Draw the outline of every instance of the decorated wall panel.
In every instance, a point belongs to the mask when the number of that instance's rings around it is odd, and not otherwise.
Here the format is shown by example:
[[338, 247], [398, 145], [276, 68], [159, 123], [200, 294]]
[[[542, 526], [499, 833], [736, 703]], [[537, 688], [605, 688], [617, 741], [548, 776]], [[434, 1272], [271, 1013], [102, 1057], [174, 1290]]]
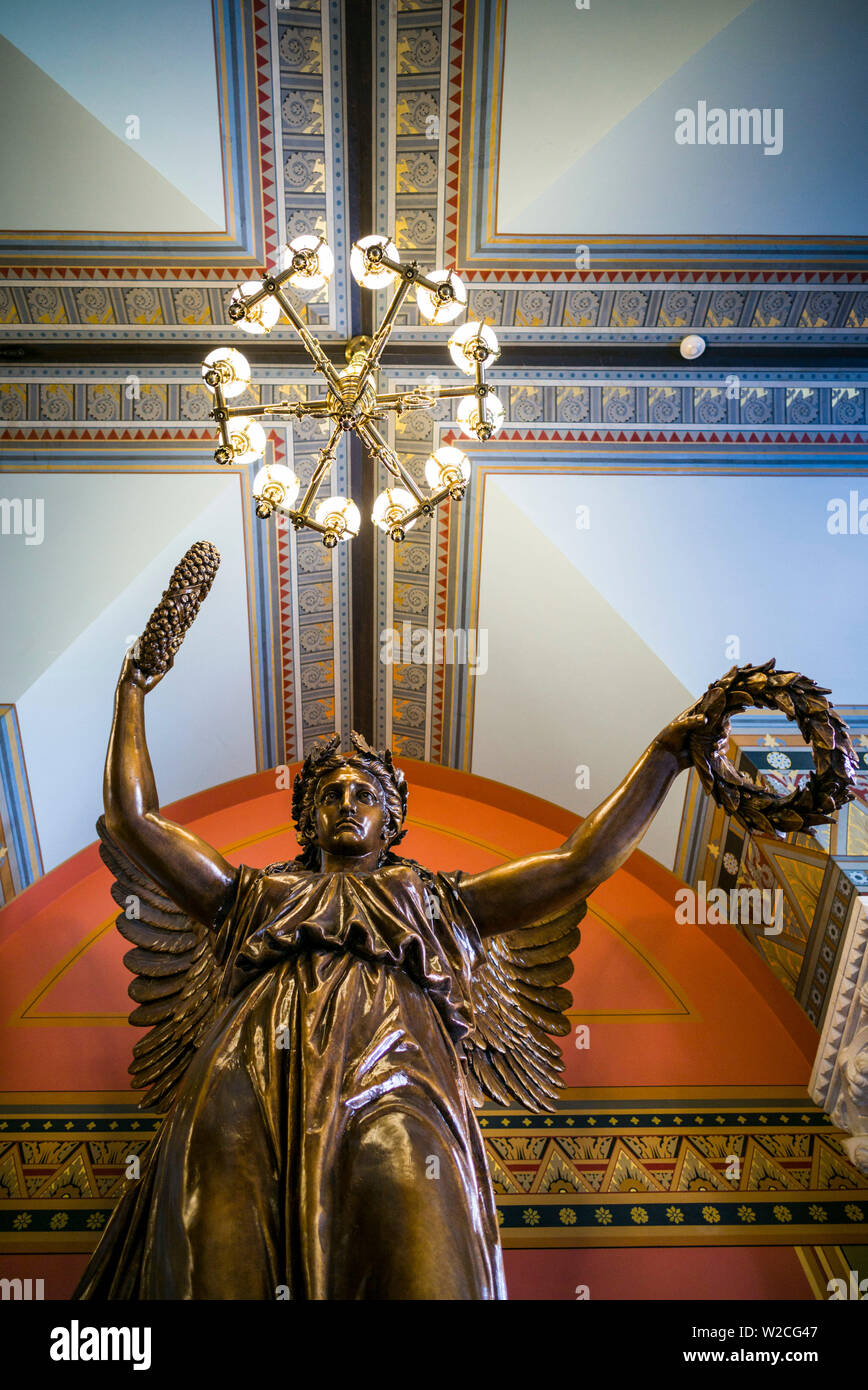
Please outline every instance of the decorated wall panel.
[[[95, 231], [59, 240], [55, 234], [6, 235], [6, 252], [0, 250], [0, 321], [8, 338], [65, 342], [71, 332], [93, 340], [212, 341], [215, 333], [242, 341], [246, 335], [226, 326], [226, 304], [234, 286], [277, 264], [283, 241], [306, 230], [323, 231], [336, 253], [337, 271], [329, 291], [293, 302], [304, 318], [327, 335], [348, 336], [346, 249], [343, 56], [339, 0], [308, 0], [289, 9], [252, 1], [215, 0], [214, 23], [221, 100], [219, 132], [226, 183], [227, 232], [188, 236], [175, 243], [164, 235], [129, 234], [115, 240]], [[292, 335], [291, 328], [276, 328], [275, 336]]]
[[[753, 968], [750, 946], [733, 936], [660, 925], [671, 912], [665, 897], [676, 881], [640, 854], [593, 901], [575, 963], [571, 1021], [590, 1023], [592, 1046], [580, 1051], [564, 1039], [567, 1090], [549, 1115], [489, 1105], [480, 1114], [506, 1250], [610, 1250], [705, 1247], [712, 1262], [726, 1248], [807, 1245], [833, 1259], [839, 1246], [865, 1243], [868, 1200], [865, 1178], [847, 1161], [836, 1129], [805, 1093], [814, 1032], [775, 981]], [[8, 1277], [55, 1256], [69, 1263], [50, 1267], [58, 1296], [66, 1296], [135, 1168], [160, 1126], [160, 1116], [138, 1110], [122, 1083], [131, 1044], [122, 941], [115, 930], [108, 876], [93, 846], [43, 880], [0, 915], [5, 1040], [14, 1063], [14, 1090], [0, 1097], [0, 1261]], [[407, 853], [433, 866], [480, 868], [557, 842], [574, 819], [558, 808], [494, 783], [411, 761], [405, 764], [411, 787]], [[288, 852], [288, 792], [263, 773], [168, 807], [168, 813], [238, 860], [263, 864]], [[652, 979], [681, 1004], [673, 1010], [647, 1010]], [[609, 976], [621, 982], [619, 1007], [612, 1012], [604, 985]], [[732, 1009], [737, 1011], [744, 1038], [732, 1036]], [[726, 1007], [716, 1008], [719, 981], [725, 981]], [[646, 975], [624, 967], [632, 951]], [[555, 1298], [555, 1276], [542, 1275]]]
[[[745, 235], [709, 238], [675, 224], [675, 213], [656, 182], [647, 187], [641, 177], [608, 181], [627, 190], [640, 222], [653, 202], [663, 201], [672, 236], [603, 238], [586, 224], [520, 235], [496, 230], [497, 173], [502, 160], [505, 41], [512, 7], [525, 27], [530, 13], [502, 0], [425, 0], [395, 7], [378, 3], [378, 102], [377, 217], [384, 228], [396, 230], [398, 248], [457, 268], [469, 287], [471, 311], [499, 327], [505, 340], [553, 344], [623, 342], [673, 344], [690, 328], [718, 344], [864, 341], [868, 315], [864, 284], [864, 238], [776, 236], [767, 247]], [[515, 178], [525, 184], [553, 154], [581, 141], [583, 128], [566, 107], [591, 95], [589, 83], [558, 82], [521, 62], [519, 43], [510, 60], [524, 85], [526, 135], [534, 119], [545, 121], [544, 157], [511, 161]], [[533, 15], [539, 42], [551, 37], [552, 26], [565, 25], [580, 44], [581, 26], [594, 27], [590, 14], [559, 6]], [[400, 335], [411, 341], [431, 341], [409, 301], [399, 319]], [[607, 81], [603, 94], [611, 101], [633, 99], [635, 83]], [[667, 22], [684, 29], [683, 19], [665, 13], [655, 35], [663, 66], [673, 60], [661, 36]], [[821, 26], [824, 43], [831, 33], [814, 7], [800, 7], [799, 24]], [[792, 126], [792, 159], [807, 140], [805, 126]], [[737, 69], [756, 50], [745, 31]], [[593, 198], [608, 180], [599, 172], [585, 187]], [[800, 210], [784, 213], [791, 233], [803, 223]], [[607, 60], [621, 74], [626, 58], [617, 49]], [[571, 60], [550, 46], [545, 56], [547, 64]], [[786, 111], [791, 124], [804, 103], [797, 99]], [[649, 151], [637, 154], [646, 169], [657, 168]], [[600, 23], [618, 26], [617, 11], [601, 18]], [[637, 77], [649, 72], [644, 50]], [[772, 197], [762, 185], [752, 201]], [[759, 156], [760, 172], [775, 164]]]

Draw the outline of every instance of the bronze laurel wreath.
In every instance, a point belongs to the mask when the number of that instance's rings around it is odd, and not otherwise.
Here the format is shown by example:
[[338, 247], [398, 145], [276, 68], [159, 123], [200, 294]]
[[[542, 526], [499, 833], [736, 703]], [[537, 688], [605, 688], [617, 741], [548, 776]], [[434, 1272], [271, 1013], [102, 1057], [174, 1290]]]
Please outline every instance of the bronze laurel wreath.
[[[702, 786], [714, 800], [748, 830], [780, 835], [828, 823], [840, 806], [855, 797], [853, 778], [859, 764], [846, 725], [825, 697], [831, 692], [800, 673], [775, 670], [775, 658], [759, 666], [734, 667], [711, 686], [695, 708], [707, 716], [707, 728], [690, 736], [690, 749]], [[805, 785], [782, 797], [737, 771], [726, 755], [730, 716], [750, 707], [780, 710], [797, 725], [806, 743], [811, 747], [815, 768]]]

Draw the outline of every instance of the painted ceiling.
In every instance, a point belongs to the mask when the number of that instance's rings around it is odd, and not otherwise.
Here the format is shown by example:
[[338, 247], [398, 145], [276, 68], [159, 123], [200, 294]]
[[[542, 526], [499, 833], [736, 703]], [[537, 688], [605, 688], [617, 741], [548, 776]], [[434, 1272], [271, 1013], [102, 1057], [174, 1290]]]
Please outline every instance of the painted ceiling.
[[[773, 939], [739, 928], [758, 1005], [810, 1033], [822, 1019], [858, 893], [868, 891], [868, 225], [863, 141], [868, 10], [855, 0], [154, 0], [145, 17], [135, 7], [0, 2], [0, 905], [92, 843], [113, 688], [126, 649], [191, 541], [207, 538], [221, 549], [221, 571], [171, 673], [149, 700], [149, 736], [162, 804], [256, 773], [257, 795], [269, 799], [274, 770], [295, 762], [333, 730], [353, 728], [415, 761], [417, 780], [443, 775], [439, 764], [533, 794], [581, 816], [601, 802], [661, 726], [733, 663], [777, 658], [828, 685], [850, 725], [863, 770], [856, 800], [819, 836], [751, 837], [704, 795], [694, 774], [680, 778], [642, 847], [683, 883], [780, 889], [784, 930]], [[501, 359], [489, 371], [506, 409], [503, 433], [483, 446], [463, 442], [473, 463], [464, 501], [442, 509], [397, 546], [371, 530], [328, 553], [313, 535], [255, 518], [250, 485], [258, 465], [218, 468], [201, 358], [220, 343], [245, 351], [254, 379], [242, 403], [302, 400], [324, 394], [287, 323], [255, 342], [227, 320], [233, 287], [275, 265], [283, 242], [304, 232], [322, 233], [336, 255], [326, 291], [295, 298], [297, 311], [339, 364], [348, 340], [379, 322], [386, 296], [359, 291], [347, 272], [355, 238], [376, 230], [393, 234], [403, 259], [456, 268], [468, 287], [469, 314], [491, 323], [501, 340]], [[749, 1180], [761, 1189], [854, 1186], [843, 1157], [814, 1180], [825, 1120], [803, 1111], [803, 1076], [773, 1133], [763, 1135]], [[605, 1181], [622, 1194], [670, 1181], [661, 1168], [700, 1193], [724, 1180], [697, 1156], [704, 1152], [704, 1099], [677, 1149], [643, 1166], [667, 1139], [647, 1127], [629, 1152], [601, 1110], [607, 1148]], [[526, 1192], [573, 1190], [574, 1133], [529, 1173], [525, 1135], [491, 1122], [511, 1240], [529, 1245], [540, 1238], [525, 1222]], [[447, 330], [422, 323], [411, 297], [398, 314], [381, 386], [388, 391], [459, 380], [446, 351]], [[792, 724], [754, 711], [733, 732], [739, 762], [785, 788], [810, 765], [810, 754]], [[454, 404], [407, 411], [388, 434], [416, 479], [439, 444], [457, 440]], [[599, 945], [617, 934], [625, 874], [601, 894], [591, 973], [577, 984], [577, 1009], [616, 1001], [622, 955], [607, 967]], [[268, 457], [311, 477], [324, 434], [312, 419], [290, 429], [268, 426]], [[325, 492], [372, 496], [389, 482], [343, 440]], [[759, 143], [721, 143], [719, 113], [757, 110]], [[666, 919], [640, 904], [641, 929], [672, 952], [672, 972], [683, 968]], [[705, 121], [706, 143], [675, 137], [686, 111]], [[71, 946], [95, 928], [92, 916], [61, 918]], [[723, 1029], [731, 1001], [705, 971], [709, 1010], [719, 1008]], [[735, 1093], [732, 1125], [768, 1119]], [[707, 351], [686, 362], [677, 350], [688, 332], [703, 335]], [[624, 1230], [556, 1237], [620, 1243]], [[791, 1155], [783, 1177], [762, 1144]], [[580, 1139], [591, 1158], [605, 1137], [589, 1130]], [[387, 660], [386, 634], [396, 634], [398, 659]]]
[[7, 230], [110, 233], [223, 231], [225, 215], [213, 24], [210, 0], [187, 0], [182, 6], [163, 0], [148, 5], [148, 27], [162, 42], [142, 44], [141, 16], [105, 0], [90, 0], [85, 9], [51, 0], [36, 8], [5, 3], [0, 9], [0, 51], [2, 119], [6, 137], [2, 151], [3, 225]]
[[[852, 191], [865, 186], [868, 157], [863, 145], [846, 138], [841, 119], [864, 125], [867, 104], [861, 59], [867, 22], [859, 0], [832, 0], [819, 12], [814, 0], [725, 0], [712, 4], [667, 0], [652, 5], [616, 0], [582, 9], [554, 0], [531, 4], [511, 2], [506, 12], [497, 166], [497, 232], [541, 236], [682, 236], [794, 237], [864, 235], [866, 202]], [[767, 112], [748, 142], [740, 143], [741, 121], [730, 130], [731, 109]], [[692, 112], [699, 123], [693, 130], [685, 113]], [[834, 73], [834, 101], [827, 81]]]
[[[241, 771], [280, 766], [353, 721], [398, 753], [496, 776], [582, 812], [615, 782], [658, 727], [731, 663], [726, 639], [738, 636], [742, 659], [801, 664], [850, 708], [866, 705], [863, 536], [826, 531], [828, 500], [865, 492], [867, 316], [863, 157], [850, 135], [865, 114], [857, 71], [868, 19], [858, 4], [729, 0], [711, 7], [625, 0], [588, 8], [527, 0], [377, 0], [371, 28], [337, 1], [186, 0], [150, 8], [147, 43], [137, 15], [100, 2], [80, 11], [0, 6], [4, 94], [22, 143], [6, 142], [0, 258], [0, 414], [6, 496], [43, 499], [45, 543], [2, 537], [3, 591], [17, 593], [3, 632], [7, 764], [38, 765], [27, 703], [72, 661], [82, 740], [60, 778], [71, 787], [104, 740], [113, 661], [154, 602], [188, 536], [220, 533], [224, 562], [199, 632], [225, 633], [223, 655], [179, 665], [165, 685], [167, 794], [182, 796]], [[325, 233], [337, 260], [332, 286], [296, 306], [337, 361], [349, 336], [376, 323], [387, 299], [356, 290], [346, 268], [352, 239], [378, 228], [424, 266], [455, 265], [469, 287], [469, 311], [495, 325], [504, 351], [492, 374], [507, 408], [503, 435], [470, 451], [474, 470], [467, 496], [394, 547], [383, 536], [326, 554], [317, 539], [252, 517], [252, 467], [218, 470], [199, 362], [219, 342], [240, 345], [254, 364], [251, 404], [323, 393], [286, 323], [258, 344], [226, 322], [230, 289], [275, 262], [281, 242], [306, 230]], [[769, 158], [758, 145], [681, 145], [673, 138], [678, 110], [782, 109], [784, 148]], [[385, 389], [458, 380], [444, 348], [448, 330], [427, 327], [407, 300], [383, 363]], [[92, 798], [73, 811], [31, 775], [29, 815], [46, 843], [33, 862], [47, 868], [88, 840]], [[383, 632], [485, 631], [486, 665], [381, 660]], [[393, 441], [418, 476], [431, 449], [454, 438], [453, 408], [447, 403], [401, 417]], [[318, 425], [269, 430], [269, 453], [309, 478], [323, 439]], [[685, 793], [662, 816], [645, 847], [672, 865]], [[360, 468], [342, 443], [329, 491], [352, 491]], [[706, 355], [688, 365], [676, 347], [689, 330], [707, 339]], [[603, 736], [599, 702], [616, 685], [617, 735]], [[212, 735], [196, 759], [188, 752], [191, 707]], [[576, 789], [575, 767], [597, 758], [591, 789]], [[7, 770], [6, 800], [25, 785]], [[67, 743], [73, 716], [56, 711]]]

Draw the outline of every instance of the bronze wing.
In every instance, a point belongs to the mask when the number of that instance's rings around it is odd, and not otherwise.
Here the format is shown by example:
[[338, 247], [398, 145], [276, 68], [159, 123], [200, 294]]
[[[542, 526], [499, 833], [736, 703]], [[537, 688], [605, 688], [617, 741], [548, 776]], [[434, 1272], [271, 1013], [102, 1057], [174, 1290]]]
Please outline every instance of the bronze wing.
[[469, 1088], [474, 1104], [482, 1104], [486, 1096], [503, 1105], [518, 1104], [533, 1111], [552, 1110], [560, 1087], [563, 1064], [560, 1049], [550, 1038], [571, 1032], [564, 1012], [572, 1003], [570, 992], [562, 987], [574, 972], [571, 954], [580, 942], [578, 924], [587, 912], [585, 903], [564, 914], [524, 928], [504, 932], [485, 940], [485, 960], [473, 972], [471, 986], [475, 1029], [463, 1042]]
[[127, 991], [137, 1006], [128, 1018], [135, 1026], [150, 1028], [148, 1034], [133, 1046], [132, 1088], [146, 1090], [138, 1108], [167, 1110], [201, 1039], [215, 1016], [220, 972], [207, 928], [182, 912], [160, 887], [128, 857], [109, 833], [103, 816], [96, 824], [100, 842], [100, 856], [113, 875], [112, 895], [122, 910], [115, 921], [119, 931], [134, 947], [124, 955], [124, 965], [136, 975]]

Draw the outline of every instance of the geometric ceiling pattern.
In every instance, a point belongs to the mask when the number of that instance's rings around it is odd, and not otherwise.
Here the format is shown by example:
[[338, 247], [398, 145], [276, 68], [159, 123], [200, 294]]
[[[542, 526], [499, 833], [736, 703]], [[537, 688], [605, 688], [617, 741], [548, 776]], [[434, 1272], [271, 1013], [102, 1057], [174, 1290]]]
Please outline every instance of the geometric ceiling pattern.
[[[103, 0], [90, 4], [86, 21], [56, 0], [50, 0], [41, 11], [7, 9], [0, 21], [0, 64], [3, 70], [2, 109], [6, 141], [0, 158], [7, 200], [6, 231], [106, 234], [218, 232], [225, 229], [226, 213], [219, 132], [218, 78], [210, 2], [194, 0], [180, 11], [167, 0], [158, 0], [148, 8], [154, 31], [174, 31], [171, 45], [135, 45], [136, 62], [118, 62], [118, 54], [130, 50], [137, 37], [134, 17]], [[177, 130], [184, 129], [185, 141], [178, 142]]]
[[[3, 602], [13, 593], [0, 691], [0, 905], [92, 839], [113, 682], [124, 651], [190, 539], [219, 537], [222, 568], [174, 672], [152, 699], [148, 722], [163, 802], [299, 760], [323, 735], [355, 728], [404, 757], [493, 778], [583, 815], [607, 794], [660, 726], [735, 661], [804, 662], [850, 720], [862, 764], [858, 796], [832, 831], [774, 841], [746, 834], [704, 795], [695, 776], [681, 779], [642, 848], [691, 886], [777, 888], [784, 897], [783, 931], [749, 939], [761, 986], [772, 972], [812, 1023], [820, 1024], [855, 899], [868, 885], [868, 649], [860, 504], [868, 497], [868, 263], [863, 72], [868, 14], [846, 0], [722, 0], [717, 6], [613, 0], [581, 9], [565, 0], [220, 0], [154, 1], [147, 17], [102, 0], [81, 8], [49, 3], [0, 18], [3, 220], [0, 236], [0, 472]], [[388, 297], [359, 290], [347, 273], [350, 244], [371, 230], [391, 234], [404, 260], [456, 269], [468, 288], [468, 312], [495, 327], [503, 350], [489, 377], [505, 404], [504, 430], [486, 445], [461, 440], [473, 464], [467, 492], [393, 546], [363, 515], [390, 478], [344, 437], [322, 489], [356, 497], [364, 518], [358, 539], [327, 552], [314, 534], [255, 518], [251, 487], [257, 464], [217, 468], [200, 360], [214, 345], [235, 344], [250, 358], [253, 381], [239, 404], [267, 405], [323, 398], [324, 390], [286, 322], [258, 341], [227, 322], [231, 289], [276, 264], [281, 243], [305, 232], [325, 235], [336, 259], [330, 285], [293, 305], [337, 363], [349, 339], [380, 322]], [[486, 1113], [484, 1129], [506, 1246], [760, 1245], [865, 1241], [865, 1188], [821, 1114], [794, 1085], [786, 1095], [715, 1095], [683, 1112], [676, 1092], [594, 1104], [579, 1092], [551, 1118]], [[127, 1155], [148, 1133], [118, 1095], [110, 1105], [70, 1107], [67, 1139], [32, 1138], [28, 1096], [9, 1108], [0, 1187], [36, 1200], [53, 1241], [74, 1202], [78, 1251], [94, 1244]], [[428, 326], [407, 297], [382, 360], [383, 391], [460, 383], [445, 346], [449, 330]], [[793, 725], [754, 713], [734, 732], [737, 756], [784, 787], [810, 757]], [[432, 449], [460, 439], [449, 399], [382, 425], [416, 482]], [[310, 481], [325, 434], [314, 419], [267, 427], [268, 455]], [[8, 522], [41, 503], [42, 544]], [[706, 338], [705, 355], [687, 363], [677, 345], [689, 331]], [[733, 1151], [744, 1165], [737, 1193], [724, 1172]], [[849, 520], [843, 533], [826, 525], [836, 499]], [[56, 748], [39, 735], [54, 719]]]
[[[479, 628], [483, 572], [503, 543], [489, 505], [504, 487], [538, 493], [534, 515], [518, 498], [519, 511], [553, 554], [563, 513], [545, 515], [546, 479], [578, 496], [583, 480], [671, 479], [672, 485], [750, 477], [781, 498], [795, 473], [848, 494], [864, 478], [868, 420], [866, 240], [839, 219], [837, 236], [799, 221], [807, 187], [844, 186], [839, 141], [820, 162], [808, 127], [829, 144], [835, 117], [812, 106], [831, 69], [859, 112], [864, 98], [845, 52], [798, 57], [813, 11], [798, 0], [785, 35], [771, 0], [731, 0], [712, 13], [667, 0], [652, 43], [642, 29], [623, 40], [625, 0], [606, 15], [546, 3], [539, 11], [536, 38], [521, 5], [403, 0], [344, 7], [336, 0], [299, 0], [289, 8], [220, 0], [211, 8], [190, 6], [191, 48], [190, 89], [202, 99], [184, 114], [184, 92], [168, 99], [165, 120], [186, 121], [197, 172], [182, 168], [159, 128], [153, 103], [157, 40], [146, 45], [129, 111], [112, 104], [112, 75], [76, 89], [75, 68], [22, 17], [0, 28], [11, 70], [29, 62], [109, 135], [123, 155], [144, 162], [216, 227], [134, 229], [95, 225], [20, 229], [12, 216], [0, 240], [0, 416], [4, 471], [44, 478], [67, 471], [188, 477], [211, 469], [212, 428], [198, 366], [205, 349], [223, 341], [242, 346], [254, 368], [249, 403], [322, 397], [288, 324], [251, 341], [225, 318], [230, 288], [272, 264], [283, 240], [309, 230], [326, 234], [337, 263], [330, 287], [295, 305], [334, 357], [384, 310], [385, 296], [359, 292], [347, 274], [347, 250], [354, 237], [381, 228], [424, 266], [454, 265], [468, 286], [470, 312], [495, 325], [503, 349], [492, 378], [504, 400], [507, 424], [497, 440], [468, 446], [474, 469], [465, 499], [417, 527], [400, 548], [364, 529], [353, 544], [328, 554], [314, 537], [250, 519], [251, 467], [233, 467], [246, 517], [237, 534], [246, 573], [255, 767], [275, 766], [303, 754], [320, 735], [354, 725], [403, 754], [496, 775], [476, 744], [476, 689], [497, 702], [503, 661], [494, 650], [486, 675], [437, 651], [436, 633]], [[770, 158], [758, 144], [704, 146], [708, 200], [748, 181], [755, 226], [716, 216], [713, 240], [667, 192], [676, 173], [636, 184], [651, 130], [667, 168], [691, 169], [702, 151], [674, 140], [674, 112], [699, 101], [740, 109], [784, 110], [784, 147]], [[423, 324], [408, 298], [383, 359], [384, 390], [458, 380], [445, 351], [446, 331]], [[418, 479], [430, 449], [457, 437], [449, 401], [389, 423], [388, 435]], [[292, 428], [268, 427], [269, 453], [309, 479], [323, 437], [314, 420]], [[855, 536], [833, 596], [835, 624], [862, 651], [864, 622], [854, 596]], [[360, 455], [342, 441], [328, 491], [375, 494], [388, 481], [380, 466], [369, 480]], [[714, 611], [727, 608], [726, 529], [771, 524], [735, 505], [717, 518]], [[550, 692], [564, 682], [563, 645], [552, 643], [536, 693], [535, 727], [551, 730]], [[740, 62], [752, 53], [777, 54], [781, 76], [751, 94], [734, 80]], [[127, 20], [100, 4], [87, 19], [94, 54], [118, 44]], [[624, 230], [606, 202], [618, 185], [631, 186], [636, 225]], [[698, 363], [684, 363], [676, 344], [691, 329], [709, 342]], [[767, 631], [795, 621], [800, 601], [791, 593], [779, 615], [766, 603]], [[665, 543], [648, 569], [648, 591], [669, 581]], [[846, 184], [856, 218], [864, 186], [848, 165]], [[433, 658], [418, 662], [410, 652], [418, 634], [427, 634]], [[397, 660], [381, 661], [386, 632], [401, 638]], [[571, 62], [588, 76], [587, 84], [559, 80]], [[218, 130], [222, 187], [215, 192], [213, 145]], [[140, 116], [140, 141], [126, 137], [129, 115]], [[720, 74], [720, 91], [703, 82], [711, 63]], [[513, 770], [521, 784], [533, 783], [531, 765]], [[538, 36], [562, 35], [544, 54]]]
[[[847, 0], [831, 0], [821, 19], [812, 0], [722, 0], [713, 6], [694, 5], [688, 0], [661, 0], [652, 7], [615, 0], [593, 14], [550, 0], [532, 6], [512, 4], [489, 8], [487, 39], [497, 36], [497, 66], [490, 86], [494, 209], [488, 228], [498, 238], [523, 235], [551, 246], [583, 228], [597, 248], [603, 238], [637, 248], [647, 241], [666, 255], [668, 245], [703, 238], [706, 255], [738, 236], [742, 254], [769, 255], [822, 237], [845, 248], [847, 236], [865, 234], [864, 205], [850, 185], [864, 186], [868, 154], [840, 140], [841, 109], [846, 106], [855, 120], [864, 120], [867, 105], [860, 57], [868, 32], [865, 14]], [[834, 72], [836, 101], [829, 102], [825, 76]]]

